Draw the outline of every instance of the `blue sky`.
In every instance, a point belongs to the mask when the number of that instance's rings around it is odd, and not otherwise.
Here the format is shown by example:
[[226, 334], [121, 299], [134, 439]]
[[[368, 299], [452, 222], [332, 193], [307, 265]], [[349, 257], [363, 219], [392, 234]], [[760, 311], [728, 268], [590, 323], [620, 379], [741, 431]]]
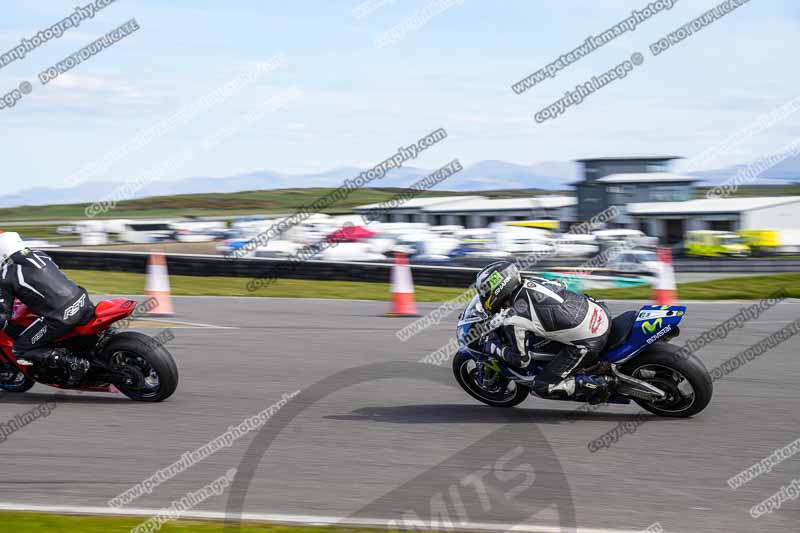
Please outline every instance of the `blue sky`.
[[[256, 108], [259, 102], [292, 89], [299, 91], [292, 101], [212, 149], [202, 151], [164, 179], [232, 175], [260, 170], [304, 173], [351, 165], [370, 166], [436, 128], [445, 127], [450, 137], [425, 153], [413, 166], [437, 167], [456, 157], [466, 164], [490, 158], [525, 164], [585, 157], [651, 153], [693, 156], [800, 94], [797, 64], [800, 5], [796, 0], [754, 0], [655, 58], [647, 46], [717, 4], [716, 0], [683, 0], [520, 96], [509, 86], [649, 3], [645, 0], [511, 0], [498, 2], [466, 0], [445, 10], [395, 44], [379, 49], [374, 39], [430, 4], [432, 0], [394, 0], [361, 19], [351, 13], [362, 1], [181, 1], [119, 0], [94, 17], [0, 70], [0, 95], [28, 80], [34, 89], [13, 108], [0, 110], [4, 194], [38, 186], [63, 187], [68, 177], [190, 103], [281, 52], [287, 65], [257, 79], [232, 97], [204, 111], [152, 143], [129, 154], [92, 179], [121, 181], [133, 178]], [[0, 54], [59, 20], [90, 0], [8, 1], [0, 29]], [[642, 52], [646, 63], [556, 119], [539, 125], [532, 115], [581, 83], [615, 66], [635, 52]], [[43, 87], [36, 74], [131, 18], [138, 20], [140, 30]], [[799, 135], [799, 113], [748, 140], [713, 163], [716, 168], [743, 162], [778, 150]]]

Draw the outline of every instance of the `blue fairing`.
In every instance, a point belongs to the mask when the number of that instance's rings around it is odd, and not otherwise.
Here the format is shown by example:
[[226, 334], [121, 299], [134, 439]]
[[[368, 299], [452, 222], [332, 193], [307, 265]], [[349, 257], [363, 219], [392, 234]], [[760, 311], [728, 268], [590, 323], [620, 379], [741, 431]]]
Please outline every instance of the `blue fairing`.
[[[601, 354], [600, 361], [606, 361], [612, 363], [621, 363], [633, 357], [655, 342], [662, 338], [666, 340], [677, 326], [685, 314], [686, 306], [667, 306], [649, 305], [640, 308], [629, 335], [623, 344], [616, 348]], [[460, 345], [459, 355], [468, 356], [478, 361], [496, 360], [493, 356], [479, 352], [466, 346], [472, 330], [484, 327], [488, 316], [481, 308], [476, 296], [462, 314], [457, 327], [457, 334]], [[531, 365], [521, 372], [528, 376], [533, 376], [541, 372], [545, 363], [534, 361]], [[502, 361], [498, 361], [498, 366], [501, 374], [508, 378], [520, 377], [520, 374], [509, 369]], [[473, 337], [479, 337], [479, 331]]]
[[686, 311], [686, 306], [667, 306], [649, 305], [641, 308], [628, 338], [621, 346], [601, 355], [600, 360], [612, 363], [619, 363], [631, 358], [648, 346], [662, 338], [672, 331], [682, 319]]

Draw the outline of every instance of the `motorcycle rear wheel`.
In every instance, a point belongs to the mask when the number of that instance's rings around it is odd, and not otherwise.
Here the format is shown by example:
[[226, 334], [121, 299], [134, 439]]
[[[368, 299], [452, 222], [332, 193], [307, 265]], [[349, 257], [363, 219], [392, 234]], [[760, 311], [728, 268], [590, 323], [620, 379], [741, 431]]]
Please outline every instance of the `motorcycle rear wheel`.
[[651, 384], [667, 392], [667, 399], [655, 401], [635, 399], [633, 400], [647, 411], [660, 416], [682, 418], [694, 416], [706, 408], [712, 398], [713, 388], [711, 377], [704, 365], [698, 358], [691, 354], [687, 356], [680, 354], [676, 346], [663, 342], [658, 342], [650, 349], [622, 366], [624, 373]]
[[161, 345], [146, 335], [136, 332], [123, 332], [115, 335], [109, 340], [103, 350], [103, 358], [112, 368], [116, 367], [119, 371], [129, 373], [137, 378], [131, 385], [116, 384], [117, 388], [129, 398], [136, 401], [153, 402], [160, 402], [170, 397], [176, 389], [178, 384], [178, 372], [177, 367], [170, 353]]

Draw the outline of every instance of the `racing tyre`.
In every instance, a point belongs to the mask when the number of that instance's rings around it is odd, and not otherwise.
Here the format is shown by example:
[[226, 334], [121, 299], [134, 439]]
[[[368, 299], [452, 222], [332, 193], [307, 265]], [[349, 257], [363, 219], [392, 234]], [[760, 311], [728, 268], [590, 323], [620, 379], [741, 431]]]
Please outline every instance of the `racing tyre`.
[[28, 377], [24, 374], [15, 369], [10, 371], [6, 370], [0, 372], [0, 390], [7, 392], [20, 393], [28, 391], [35, 385], [35, 381]]
[[484, 383], [479, 383], [478, 372], [478, 363], [471, 357], [457, 353], [453, 360], [453, 371], [457, 382], [469, 395], [481, 402], [494, 407], [513, 407], [524, 401], [529, 396], [529, 389], [519, 386], [514, 382], [497, 375], [490, 379], [484, 379]]
[[713, 390], [712, 379], [703, 363], [693, 355], [683, 356], [676, 346], [663, 342], [657, 342], [647, 351], [625, 364], [621, 368], [624, 373], [651, 384], [666, 392], [668, 397], [663, 400], [653, 401], [634, 399], [636, 403], [649, 412], [666, 417], [690, 417], [702, 411], [711, 401]]
[[103, 358], [109, 365], [113, 371], [129, 377], [130, 384], [116, 384], [117, 388], [130, 399], [138, 401], [155, 402], [163, 401], [172, 395], [178, 386], [178, 372], [177, 367], [170, 353], [163, 346], [144, 334], [136, 332], [125, 332], [114, 335], [103, 348]]

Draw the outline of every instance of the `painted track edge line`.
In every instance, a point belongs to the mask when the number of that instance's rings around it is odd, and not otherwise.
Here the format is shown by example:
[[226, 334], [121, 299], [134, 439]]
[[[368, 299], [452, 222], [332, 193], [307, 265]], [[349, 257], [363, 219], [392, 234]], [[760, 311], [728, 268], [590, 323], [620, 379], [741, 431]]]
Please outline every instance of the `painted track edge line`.
[[136, 317], [130, 322], [133, 325], [150, 322], [178, 324], [180, 326], [187, 326], [196, 328], [211, 329], [232, 329], [230, 330], [240, 329], [239, 327], [231, 326], [224, 326], [202, 323], [182, 321], [180, 320], [174, 320], [169, 317]]
[[[397, 524], [396, 520], [373, 518], [355, 518], [324, 516], [257, 513], [243, 513], [241, 519], [248, 522], [280, 523], [298, 525], [355, 526], [369, 528], [385, 528], [391, 523]], [[2, 502], [0, 506], [0, 511], [34, 512], [56, 514], [110, 516], [149, 517], [157, 515], [162, 509], [131, 508], [121, 509], [93, 506], [43, 505]], [[642, 530], [599, 529], [593, 528], [563, 529], [556, 526], [517, 525], [496, 523], [468, 523], [464, 524], [453, 524], [451, 530], [458, 531], [510, 531], [528, 533], [640, 533]], [[226, 513], [211, 511], [189, 511], [182, 514], [180, 519], [195, 519], [222, 520], [226, 519]]]

